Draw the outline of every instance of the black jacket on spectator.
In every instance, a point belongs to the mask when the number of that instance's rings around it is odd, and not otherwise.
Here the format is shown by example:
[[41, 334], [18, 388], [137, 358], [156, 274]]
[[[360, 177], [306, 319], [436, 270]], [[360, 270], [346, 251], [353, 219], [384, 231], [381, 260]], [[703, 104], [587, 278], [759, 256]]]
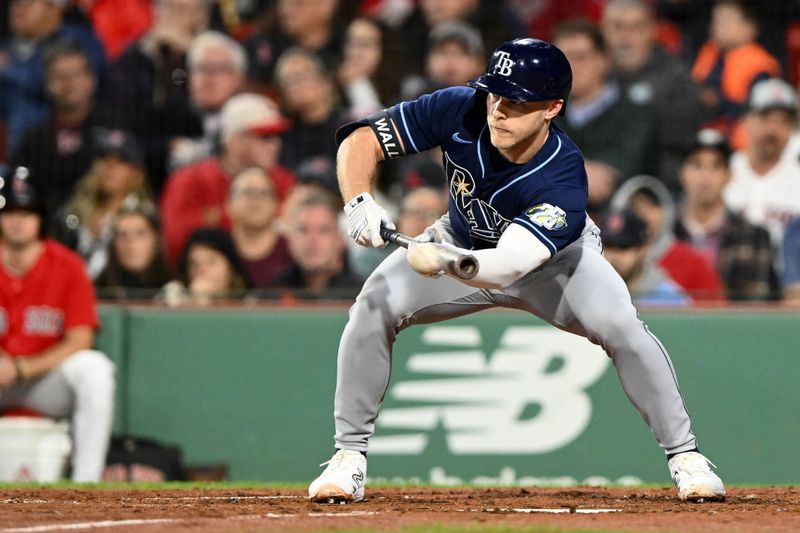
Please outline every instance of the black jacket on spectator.
[[303, 162], [313, 158], [322, 157], [335, 162], [337, 151], [337, 145], [335, 139], [336, 130], [347, 121], [342, 112], [334, 110], [322, 124], [307, 124], [295, 119], [292, 123], [292, 127], [282, 135], [282, 147], [280, 155], [280, 164], [294, 171]]
[[580, 147], [582, 153], [587, 160], [599, 160], [619, 170], [621, 180], [640, 174], [657, 175], [658, 165], [655, 147], [655, 118], [652, 109], [633, 102], [620, 91], [619, 98], [595, 117], [581, 127], [571, 127], [565, 117], [558, 117], [556, 122], [575, 144]]
[[[502, 2], [481, 1], [476, 10], [462, 20], [480, 30], [487, 56], [499, 45], [512, 39], [530, 36], [528, 30], [513, 11]], [[385, 40], [387, 48], [384, 52], [384, 61], [390, 61], [398, 57], [408, 61], [418, 72], [423, 73], [428, 52], [428, 42], [431, 29], [418, 7], [402, 24], [399, 28], [389, 34]]]
[[[718, 261], [716, 267], [725, 287], [727, 299], [735, 301], [748, 300], [771, 300], [778, 299], [780, 294], [780, 285], [775, 267], [776, 255], [767, 230], [746, 221], [741, 216], [729, 211], [725, 222], [718, 235], [719, 243]], [[677, 220], [675, 226], [675, 237], [691, 244], [691, 237], [681, 221]]]
[[[244, 45], [248, 58], [248, 80], [263, 86], [269, 87], [273, 85], [274, 68], [277, 60], [284, 51], [298, 45], [293, 39], [279, 30], [260, 32], [245, 40]], [[334, 21], [331, 37], [321, 48], [312, 50], [323, 63], [328, 71], [334, 72], [342, 58], [342, 51], [344, 47], [344, 28]]]
[[673, 192], [680, 190], [678, 172], [686, 153], [691, 146], [695, 134], [700, 128], [704, 118], [699, 89], [692, 79], [689, 68], [678, 59], [670, 55], [661, 46], [656, 46], [647, 63], [636, 72], [614, 73], [622, 91], [632, 101], [653, 109], [656, 123], [656, 140], [659, 163], [656, 176]]
[[73, 194], [75, 185], [87, 172], [93, 156], [93, 129], [99, 127], [125, 128], [124, 120], [114, 112], [96, 107], [82, 124], [71, 127], [59, 127], [51, 120], [47, 120], [27, 131], [12, 159], [12, 167], [23, 166], [30, 168], [32, 179], [43, 196], [48, 221], [51, 221], [54, 214]]
[[303, 299], [354, 300], [360, 291], [364, 281], [363, 279], [350, 270], [349, 263], [345, 258], [343, 269], [331, 278], [325, 290], [319, 293], [309, 291], [305, 285], [302, 272], [297, 265], [293, 265], [286, 269], [278, 278], [276, 285], [291, 290], [296, 297]]
[[175, 136], [200, 137], [203, 133], [202, 124], [198, 116], [192, 111], [188, 91], [188, 78], [185, 55], [172, 52], [162, 47], [156, 47], [145, 37], [129, 47], [110, 68], [106, 93], [109, 104], [127, 114], [131, 129], [145, 144], [147, 171], [154, 194], [158, 194], [166, 178], [169, 143]]

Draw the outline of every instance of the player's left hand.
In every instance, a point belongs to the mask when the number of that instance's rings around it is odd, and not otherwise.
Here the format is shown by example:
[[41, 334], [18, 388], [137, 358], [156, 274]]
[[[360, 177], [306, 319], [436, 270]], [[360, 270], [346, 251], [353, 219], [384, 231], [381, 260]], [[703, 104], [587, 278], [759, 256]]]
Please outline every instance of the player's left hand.
[[380, 229], [382, 225], [390, 229], [396, 229], [387, 211], [376, 202], [370, 194], [365, 192], [358, 195], [345, 204], [344, 209], [348, 223], [348, 234], [360, 245], [382, 248], [389, 244], [380, 236]]
[[417, 242], [409, 245], [406, 259], [415, 271], [424, 276], [437, 278], [446, 273], [444, 259], [440, 253], [447, 248], [447, 244], [428, 242]]

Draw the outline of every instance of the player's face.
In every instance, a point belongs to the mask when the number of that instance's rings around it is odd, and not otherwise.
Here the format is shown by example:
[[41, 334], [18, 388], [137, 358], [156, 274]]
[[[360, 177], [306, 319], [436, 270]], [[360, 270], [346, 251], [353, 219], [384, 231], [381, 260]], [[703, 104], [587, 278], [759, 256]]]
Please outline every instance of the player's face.
[[730, 177], [729, 170], [723, 155], [714, 149], [702, 149], [691, 155], [684, 163], [679, 173], [687, 201], [695, 205], [704, 206], [710, 206], [715, 205], [722, 201], [722, 192]]
[[491, 143], [508, 159], [513, 162], [520, 163], [530, 160], [537, 152], [544, 140], [548, 130], [549, 122], [557, 115], [564, 100], [554, 100], [539, 102], [516, 102], [489, 92], [486, 100], [487, 112], [487, 121], [489, 129]]
[[10, 211], [0, 213], [0, 238], [5, 246], [11, 249], [23, 249], [37, 242], [39, 238], [41, 219], [38, 214], [30, 211], [19, 209], [15, 209]]
[[120, 218], [115, 227], [114, 245], [118, 261], [125, 270], [132, 272], [140, 273], [147, 269], [155, 257], [157, 248], [157, 236], [154, 229], [149, 223], [145, 217], [139, 214], [129, 214]]

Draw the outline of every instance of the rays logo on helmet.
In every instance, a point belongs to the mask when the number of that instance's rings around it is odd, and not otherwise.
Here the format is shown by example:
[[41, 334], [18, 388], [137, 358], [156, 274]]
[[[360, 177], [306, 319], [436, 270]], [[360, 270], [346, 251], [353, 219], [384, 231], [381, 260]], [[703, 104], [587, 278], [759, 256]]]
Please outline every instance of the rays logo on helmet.
[[547, 203], [543, 203], [535, 206], [526, 211], [526, 214], [533, 223], [549, 230], [559, 230], [567, 227], [566, 217], [566, 213], [559, 207]]
[[494, 72], [500, 75], [505, 76], [510, 76], [512, 73], [512, 66], [514, 65], [514, 61], [510, 59], [510, 53], [505, 51], [497, 51], [498, 59], [495, 65]]

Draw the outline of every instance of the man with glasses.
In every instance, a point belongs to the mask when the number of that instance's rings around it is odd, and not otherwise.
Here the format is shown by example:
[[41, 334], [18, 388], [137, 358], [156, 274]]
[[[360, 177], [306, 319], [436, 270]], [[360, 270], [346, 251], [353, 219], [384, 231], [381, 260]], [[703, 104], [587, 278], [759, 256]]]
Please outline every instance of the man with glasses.
[[95, 76], [101, 77], [105, 66], [105, 58], [102, 45], [89, 28], [64, 24], [64, 13], [69, 0], [11, 0], [9, 11], [10, 38], [0, 46], [0, 117], [6, 122], [7, 136], [6, 155], [13, 153], [26, 130], [45, 119], [48, 111], [48, 103], [45, 88], [43, 57], [46, 48], [57, 42], [71, 42], [83, 48], [88, 56], [91, 69]]

